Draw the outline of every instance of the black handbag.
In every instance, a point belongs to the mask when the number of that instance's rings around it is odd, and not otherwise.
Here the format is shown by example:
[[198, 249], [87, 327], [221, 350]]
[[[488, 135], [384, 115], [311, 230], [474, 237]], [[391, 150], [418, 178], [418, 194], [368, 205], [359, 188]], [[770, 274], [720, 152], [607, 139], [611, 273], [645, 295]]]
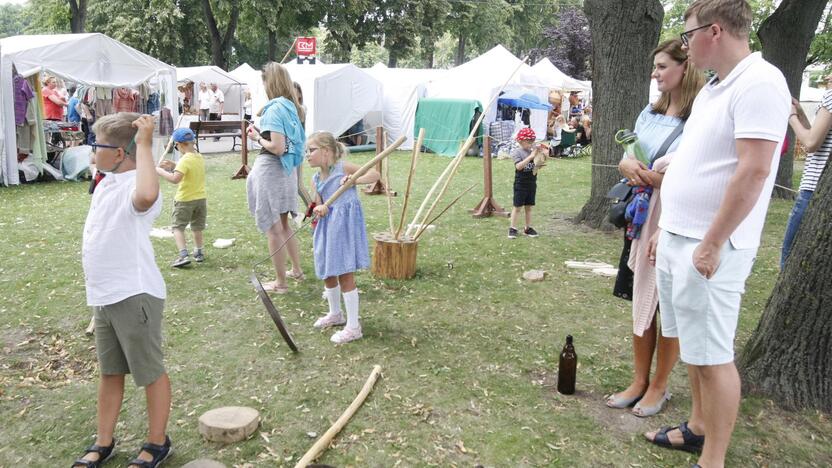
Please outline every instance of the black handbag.
[[[625, 216], [627, 207], [632, 199], [634, 187], [627, 184], [628, 180], [624, 178], [614, 185], [607, 193], [606, 198], [610, 199], [611, 203], [608, 209], [608, 221], [616, 227], [621, 228], [625, 227], [627, 223]], [[665, 155], [673, 141], [682, 133], [685, 123], [684, 121], [679, 123], [672, 133], [668, 136], [651, 161], [651, 165], [657, 159]]]
[[633, 186], [627, 185], [628, 180], [625, 178], [614, 185], [605, 196], [611, 200], [611, 204], [608, 208], [608, 221], [617, 228], [622, 228], [626, 226], [627, 222], [625, 217], [626, 209], [633, 196]]

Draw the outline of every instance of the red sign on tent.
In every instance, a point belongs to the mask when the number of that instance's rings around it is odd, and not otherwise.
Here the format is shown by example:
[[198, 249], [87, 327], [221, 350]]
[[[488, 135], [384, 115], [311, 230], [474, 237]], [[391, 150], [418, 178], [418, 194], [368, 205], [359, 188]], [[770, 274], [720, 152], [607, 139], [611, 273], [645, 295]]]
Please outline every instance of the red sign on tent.
[[298, 37], [296, 40], [296, 54], [300, 56], [312, 56], [316, 55], [316, 37]]

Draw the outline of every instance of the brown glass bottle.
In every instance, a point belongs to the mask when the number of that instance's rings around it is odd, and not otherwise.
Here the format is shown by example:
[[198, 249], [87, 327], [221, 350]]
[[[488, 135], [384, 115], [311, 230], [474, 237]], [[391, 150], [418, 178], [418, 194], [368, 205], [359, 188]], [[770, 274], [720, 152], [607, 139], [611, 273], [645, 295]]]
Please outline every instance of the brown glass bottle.
[[566, 339], [566, 343], [559, 357], [557, 389], [559, 393], [566, 395], [574, 394], [575, 390], [577, 360], [577, 356], [573, 344], [573, 339], [571, 335], [567, 335]]

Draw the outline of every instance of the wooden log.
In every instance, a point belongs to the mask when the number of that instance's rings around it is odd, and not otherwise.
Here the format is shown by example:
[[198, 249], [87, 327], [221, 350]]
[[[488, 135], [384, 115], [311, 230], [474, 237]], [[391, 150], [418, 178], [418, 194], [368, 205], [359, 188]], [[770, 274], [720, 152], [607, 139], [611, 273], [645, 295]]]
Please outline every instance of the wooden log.
[[409, 279], [415, 277], [418, 241], [408, 238], [396, 239], [393, 234], [385, 232], [373, 234], [375, 245], [371, 265], [371, 271], [375, 277], [387, 279]]
[[213, 442], [230, 443], [237, 442], [245, 439], [253, 433], [259, 425], [260, 421], [260, 416], [258, 411], [252, 408], [246, 407], [222, 407], [208, 411], [199, 417], [198, 431], [206, 439]]
[[380, 375], [381, 369], [380, 365], [375, 365], [370, 375], [359, 394], [345, 411], [331, 427], [315, 443], [298, 462], [294, 468], [305, 468], [312, 462], [319, 457], [322, 452], [328, 447], [332, 440], [346, 424], [363, 403], [374, 386]]

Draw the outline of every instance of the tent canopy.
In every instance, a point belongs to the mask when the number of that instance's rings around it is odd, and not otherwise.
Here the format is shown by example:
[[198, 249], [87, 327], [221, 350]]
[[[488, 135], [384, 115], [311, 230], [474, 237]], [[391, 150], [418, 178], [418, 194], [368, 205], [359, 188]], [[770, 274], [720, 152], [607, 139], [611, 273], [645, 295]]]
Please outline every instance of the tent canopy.
[[98, 33], [82, 34], [36, 35], [14, 36], [0, 39], [0, 118], [0, 128], [3, 132], [4, 148], [0, 150], [0, 165], [3, 184], [19, 184], [15, 144], [14, 104], [12, 98], [12, 64], [18, 72], [25, 77], [45, 72], [79, 84], [104, 88], [133, 87], [149, 82], [158, 87], [164, 104], [170, 111], [175, 122], [178, 113], [176, 95], [176, 73], [173, 67], [105, 35]]
[[[381, 124], [382, 102], [382, 85], [378, 80], [351, 64], [318, 64], [314, 65], [290, 63], [285, 65], [293, 81], [300, 84], [303, 94], [306, 111], [306, 134], [322, 131], [326, 131], [338, 136], [362, 119], [366, 122], [365, 129]], [[258, 84], [262, 90], [262, 82]]]
[[400, 148], [404, 150], [412, 149], [414, 144], [414, 121], [418, 100], [426, 95], [426, 86], [431, 82], [442, 78], [448, 70], [436, 69], [422, 69], [390, 68], [378, 62], [372, 68], [364, 70], [383, 84], [383, 124], [386, 131], [388, 143], [391, 143], [403, 135], [407, 138]]
[[[484, 123], [487, 125], [496, 120], [496, 105], [490, 105], [501, 87], [508, 82], [504, 90], [535, 94], [544, 103], [547, 99], [551, 86], [537, 73], [501, 45], [497, 45], [482, 55], [448, 71], [444, 78], [434, 81], [428, 85], [427, 98], [460, 98], [477, 100], [487, 107]], [[530, 113], [530, 125], [536, 133], [545, 135], [547, 128], [547, 112], [533, 109]]]
[[545, 57], [531, 67], [534, 72], [540, 75], [542, 79], [554, 89], [569, 91], [591, 91], [591, 84], [570, 77], [557, 68], [548, 58]]
[[207, 85], [215, 83], [225, 96], [224, 107], [224, 112], [239, 113], [242, 108], [243, 97], [242, 88], [244, 83], [218, 67], [212, 66], [178, 67], [176, 69], [178, 84], [190, 82], [194, 82], [197, 86], [194, 92], [198, 92], [198, 84], [203, 81]]
[[100, 33], [81, 34], [33, 35], [15, 36], [1, 39], [4, 60], [8, 60], [15, 64], [18, 72], [25, 77], [44, 71], [79, 84], [102, 87], [135, 87], [161, 74], [176, 76], [173, 67], [105, 35]]
[[[455, 155], [470, 133], [474, 120], [483, 109], [479, 101], [466, 99], [438, 99], [424, 98], [419, 101], [415, 117], [414, 129], [425, 128], [425, 137], [424, 146], [433, 152], [444, 155]], [[477, 138], [482, 136], [482, 125], [476, 133]]]
[[552, 105], [542, 102], [536, 95], [528, 93], [508, 92], [498, 97], [498, 104], [506, 104], [515, 107], [532, 109], [547, 110], [547, 111], [552, 109]]

